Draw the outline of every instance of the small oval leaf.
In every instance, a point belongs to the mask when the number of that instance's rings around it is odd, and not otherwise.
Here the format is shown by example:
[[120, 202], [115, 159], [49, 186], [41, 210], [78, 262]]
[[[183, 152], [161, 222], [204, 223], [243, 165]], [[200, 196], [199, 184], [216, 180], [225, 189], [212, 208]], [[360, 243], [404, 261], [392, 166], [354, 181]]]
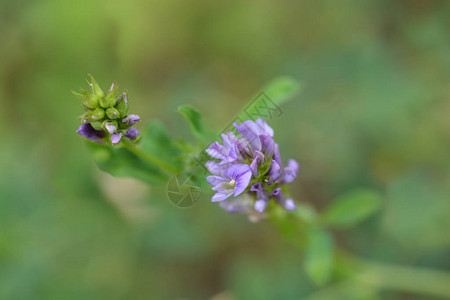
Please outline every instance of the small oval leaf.
[[322, 214], [323, 221], [328, 225], [339, 227], [350, 227], [366, 219], [375, 213], [380, 209], [382, 202], [382, 196], [376, 191], [369, 189], [361, 189], [363, 188], [353, 190], [337, 198]]
[[192, 133], [200, 140], [209, 142], [213, 135], [207, 127], [204, 122], [199, 112], [189, 105], [178, 106], [177, 112], [186, 118], [190, 126]]
[[294, 95], [299, 91], [301, 86], [299, 82], [294, 79], [290, 77], [280, 77], [275, 79], [265, 86], [263, 90], [271, 99], [273, 101], [278, 105], [280, 105], [286, 102], [291, 99], [293, 95]]
[[307, 234], [307, 241], [304, 264], [305, 271], [314, 283], [319, 286], [324, 285], [329, 280], [331, 273], [333, 263], [334, 247], [334, 242], [332, 236], [326, 231], [312, 227]]

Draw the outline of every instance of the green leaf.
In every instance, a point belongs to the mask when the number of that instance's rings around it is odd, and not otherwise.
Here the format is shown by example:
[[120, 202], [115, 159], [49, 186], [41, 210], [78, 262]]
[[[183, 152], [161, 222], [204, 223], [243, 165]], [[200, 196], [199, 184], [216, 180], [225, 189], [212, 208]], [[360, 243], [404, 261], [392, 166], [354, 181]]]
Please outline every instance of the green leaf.
[[278, 105], [280, 105], [286, 102], [291, 99], [293, 95], [300, 91], [301, 86], [299, 82], [294, 79], [290, 77], [279, 77], [272, 81], [264, 87], [263, 91], [270, 97], [270, 99]]
[[214, 136], [205, 124], [199, 112], [189, 105], [178, 106], [177, 112], [183, 116], [189, 122], [190, 128], [192, 132], [198, 139], [209, 142]]
[[177, 143], [170, 135], [165, 128], [163, 124], [158, 121], [153, 121], [146, 126], [141, 135], [141, 149], [145, 152], [157, 157], [161, 160], [178, 170], [181, 166], [182, 162], [180, 158], [182, 154], [182, 151]]
[[305, 271], [314, 283], [320, 286], [324, 285], [329, 280], [331, 273], [333, 262], [334, 243], [330, 234], [326, 231], [312, 227], [307, 234], [307, 242], [304, 263]]
[[360, 222], [374, 214], [380, 209], [382, 202], [382, 196], [376, 191], [369, 189], [355, 189], [337, 198], [323, 213], [322, 217], [324, 222], [329, 225], [337, 227], [350, 227]]
[[143, 160], [125, 148], [120, 148], [89, 142], [88, 141], [88, 146], [98, 167], [102, 170], [109, 173], [114, 176], [121, 177], [131, 177], [152, 184], [167, 182], [167, 176], [156, 167]]

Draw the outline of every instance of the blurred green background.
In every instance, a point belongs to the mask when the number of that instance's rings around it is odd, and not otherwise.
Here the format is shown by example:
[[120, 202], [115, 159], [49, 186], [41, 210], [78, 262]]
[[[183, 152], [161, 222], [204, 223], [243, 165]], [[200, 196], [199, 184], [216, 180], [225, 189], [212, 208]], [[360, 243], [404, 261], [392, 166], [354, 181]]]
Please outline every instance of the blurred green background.
[[[283, 116], [271, 122], [284, 159], [291, 157], [299, 161], [303, 170], [292, 189], [295, 200], [310, 204], [319, 210], [343, 193], [357, 187], [371, 187], [383, 192], [384, 202], [382, 211], [355, 229], [336, 232], [338, 246], [376, 261], [450, 271], [450, 84], [450, 2], [429, 0], [331, 1], [237, 1], [142, 1], [53, 1], [1, 0], [0, 5], [0, 138], [0, 299], [299, 299], [320, 291], [302, 272], [302, 253], [283, 239], [268, 222], [250, 224], [245, 216], [228, 215], [205, 197], [191, 209], [176, 209], [167, 199], [164, 188], [152, 188], [131, 179], [117, 179], [97, 170], [82, 138], [74, 133], [79, 124], [80, 104], [70, 93], [71, 89], [85, 88], [87, 73], [92, 73], [105, 89], [115, 80], [130, 93], [131, 111], [140, 115], [144, 122], [159, 117], [174, 135], [181, 138], [189, 135], [185, 122], [175, 111], [178, 104], [193, 104], [205, 117], [206, 122], [218, 131], [228, 125], [254, 93], [268, 81], [279, 75], [288, 75], [302, 81], [303, 92], [283, 107]], [[436, 299], [399, 291], [384, 291], [380, 294], [353, 290], [340, 299]]]

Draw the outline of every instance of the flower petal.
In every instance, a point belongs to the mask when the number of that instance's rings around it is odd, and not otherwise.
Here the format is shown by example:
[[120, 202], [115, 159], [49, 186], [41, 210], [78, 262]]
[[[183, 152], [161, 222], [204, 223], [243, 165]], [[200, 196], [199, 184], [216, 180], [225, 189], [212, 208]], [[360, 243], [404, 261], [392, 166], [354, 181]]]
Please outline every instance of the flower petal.
[[229, 154], [225, 157], [224, 157], [220, 163], [221, 164], [227, 165], [228, 164], [235, 162], [237, 159], [237, 157], [235, 153], [231, 150]]
[[112, 134], [113, 133], [115, 132], [117, 128], [114, 124], [108, 123], [109, 124], [105, 124], [105, 128], [108, 132]]
[[125, 137], [129, 138], [130, 139], [134, 139], [138, 137], [140, 133], [139, 130], [132, 128], [130, 129], [129, 129], [125, 135]]
[[249, 144], [253, 150], [260, 150], [261, 148], [261, 143], [259, 139], [259, 135], [260, 131], [257, 124], [250, 120], [247, 120], [238, 125], [237, 123], [234, 123], [234, 125], [237, 130], [246, 140]]
[[90, 123], [83, 123], [85, 124], [81, 124], [79, 128], [76, 132], [77, 133], [86, 138], [93, 141], [100, 139], [106, 136], [104, 131], [94, 129]]
[[280, 167], [283, 166], [281, 157], [279, 152], [279, 148], [278, 144], [275, 144], [275, 147], [272, 159], [275, 160]]
[[128, 127], [133, 125], [139, 122], [140, 121], [140, 117], [137, 115], [131, 114], [122, 119], [122, 123], [126, 124]]
[[224, 159], [229, 153], [229, 149], [217, 142], [215, 142], [211, 144], [210, 147], [205, 150], [211, 157], [219, 159]]
[[251, 164], [250, 163], [250, 167], [252, 171], [252, 172], [255, 177], [259, 175], [258, 169], [258, 165], [262, 162], [264, 162], [264, 156], [261, 152], [257, 151], [255, 151], [255, 155], [253, 160]]
[[236, 181], [235, 185], [234, 190], [235, 191], [234, 196], [236, 196], [240, 194], [245, 191], [249, 184], [252, 176], [252, 173], [249, 167], [248, 170], [248, 171], [237, 178]]
[[233, 147], [234, 143], [237, 138], [234, 133], [230, 131], [226, 134], [224, 134], [222, 133], [221, 135], [224, 146], [230, 149]]
[[280, 167], [276, 161], [274, 160], [272, 160], [270, 168], [268, 172], [268, 174], [272, 182], [274, 182], [278, 180], [280, 176]]
[[213, 202], [217, 202], [222, 201], [228, 198], [233, 195], [232, 191], [230, 192], [218, 192], [212, 197], [211, 201]]
[[227, 168], [230, 166], [226, 164], [222, 164], [212, 160], [205, 163], [205, 166], [211, 174], [216, 175], [222, 176]]
[[296, 160], [290, 159], [286, 168], [284, 169], [283, 176], [282, 180], [281, 180], [283, 184], [288, 184], [292, 182], [293, 182], [296, 177], [299, 170], [299, 166]]
[[234, 191], [234, 186], [231, 185], [230, 182], [227, 181], [225, 182], [220, 183], [212, 188], [212, 190], [220, 192], [223, 192]]
[[224, 177], [236, 180], [241, 176], [246, 173], [251, 171], [249, 166], [244, 164], [234, 164], [236, 165], [231, 165], [224, 173]]
[[263, 198], [264, 196], [264, 194], [261, 183], [259, 182], [255, 182], [257, 183], [252, 184], [250, 191], [255, 191], [257, 196], [257, 198]]
[[268, 201], [265, 199], [257, 199], [254, 204], [254, 208], [257, 212], [261, 214], [267, 207], [268, 205]]
[[245, 142], [238, 140], [236, 140], [234, 146], [234, 151], [239, 155], [242, 160], [247, 160], [252, 158], [253, 157], [253, 153], [252, 150], [249, 145]]
[[275, 150], [275, 143], [273, 139], [269, 134], [265, 133], [261, 135], [260, 134], [259, 138], [261, 142], [261, 152], [268, 158], [272, 156]]
[[229, 179], [221, 176], [207, 176], [206, 178], [207, 182], [213, 186], [216, 186], [224, 182], [229, 182]]
[[248, 197], [244, 195], [234, 198], [230, 199], [228, 199], [219, 203], [220, 207], [225, 210], [229, 213], [233, 213], [244, 212], [248, 210], [251, 205], [252, 201], [249, 197]]
[[121, 132], [119, 133], [113, 133], [111, 136], [111, 142], [112, 144], [116, 144], [119, 143], [122, 137], [122, 133]]
[[282, 206], [287, 210], [295, 210], [296, 208], [296, 206], [293, 200], [294, 199], [288, 198], [284, 201], [284, 204]]
[[271, 192], [269, 196], [273, 196], [275, 197], [277, 201], [281, 201], [283, 196], [282, 191], [281, 193], [281, 188], [277, 188], [275, 189]]
[[263, 133], [269, 134], [272, 138], [274, 136], [274, 132], [272, 128], [268, 125], [268, 123], [263, 120], [265, 119], [259, 118], [258, 118], [255, 123], [258, 125], [261, 131], [261, 135]]

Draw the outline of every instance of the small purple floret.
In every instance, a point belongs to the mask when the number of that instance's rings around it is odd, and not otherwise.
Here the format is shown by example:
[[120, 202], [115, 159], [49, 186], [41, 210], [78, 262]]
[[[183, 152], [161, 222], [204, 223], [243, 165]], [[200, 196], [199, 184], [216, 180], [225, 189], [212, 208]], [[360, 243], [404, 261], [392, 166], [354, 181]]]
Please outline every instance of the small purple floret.
[[268, 201], [264, 199], [258, 199], [255, 201], [254, 208], [259, 214], [263, 213], [265, 209], [266, 209], [268, 205]]
[[260, 182], [258, 182], [253, 184], [250, 190], [256, 192], [256, 200], [254, 204], [254, 208], [257, 212], [261, 214], [267, 207], [269, 202], [269, 198], [266, 191], [263, 188]]
[[126, 124], [126, 126], [131, 126], [139, 122], [140, 120], [140, 116], [131, 114], [122, 119], [122, 123]]
[[281, 193], [281, 188], [276, 188], [271, 192], [269, 196], [271, 196], [275, 197], [276, 201], [287, 210], [295, 210], [296, 208], [295, 204], [291, 198], [289, 198], [285, 199], [285, 198], [282, 192]]
[[132, 128], [130, 129], [129, 129], [125, 135], [125, 137], [126, 137], [130, 139], [136, 139], [139, 135], [140, 134], [139, 130]]
[[111, 142], [112, 144], [116, 144], [119, 143], [122, 137], [122, 133], [121, 132], [119, 133], [113, 133], [111, 136]]
[[295, 210], [296, 208], [296, 206], [293, 200], [294, 199], [288, 198], [287, 198], [284, 203], [284, 205], [283, 205], [285, 209], [290, 210]]
[[229, 199], [220, 202], [219, 205], [220, 207], [229, 213], [236, 213], [245, 212], [249, 210], [252, 204], [252, 201], [250, 197], [244, 195]]
[[288, 184], [292, 182], [293, 182], [297, 175], [299, 170], [299, 166], [297, 162], [295, 160], [291, 159], [289, 161], [288, 159], [288, 164], [286, 168], [284, 168], [284, 173], [282, 178], [281, 181], [284, 184]]
[[105, 127], [108, 132], [111, 133], [111, 134], [115, 132], [117, 128], [114, 124], [106, 124]]
[[79, 128], [76, 132], [77, 133], [86, 138], [90, 140], [95, 141], [104, 138], [106, 134], [105, 133], [104, 131], [94, 129], [90, 123], [83, 123], [85, 124], [81, 124]]

